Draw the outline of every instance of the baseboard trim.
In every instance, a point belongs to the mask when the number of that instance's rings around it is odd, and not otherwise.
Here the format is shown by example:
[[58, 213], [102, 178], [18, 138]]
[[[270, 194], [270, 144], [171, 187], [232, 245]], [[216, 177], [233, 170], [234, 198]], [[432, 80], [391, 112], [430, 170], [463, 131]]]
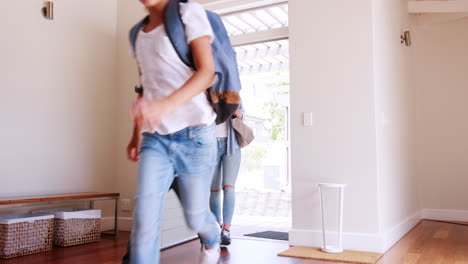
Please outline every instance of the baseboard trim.
[[[357, 233], [343, 232], [342, 243], [344, 248], [351, 250], [374, 252], [384, 253], [402, 238], [406, 234], [412, 229], [423, 219], [445, 221], [449, 221], [468, 222], [468, 211], [462, 210], [429, 209], [425, 209], [412, 215], [388, 231], [383, 233]], [[293, 229], [289, 233], [289, 244], [292, 246], [301, 246], [322, 247], [322, 234], [321, 230]], [[132, 217], [119, 217], [119, 230], [126, 231], [131, 231], [132, 221]], [[102, 230], [112, 230], [114, 223], [113, 217], [104, 217], [102, 220]], [[194, 238], [189, 238], [188, 241]], [[174, 245], [170, 245], [166, 247], [169, 247]]]
[[109, 231], [114, 229], [114, 217], [102, 217], [101, 220], [101, 232], [104, 231]]
[[193, 236], [175, 243], [174, 243], [161, 247], [161, 250], [168, 249], [185, 243], [198, 239], [198, 236]]
[[[343, 248], [350, 250], [364, 251], [373, 252], [377, 252], [382, 253], [381, 238], [377, 233], [352, 233], [344, 232], [342, 235], [342, 244]], [[322, 238], [322, 234], [321, 230], [292, 229], [289, 233], [289, 242], [291, 246], [300, 246], [319, 247], [323, 246]], [[332, 236], [337, 233], [329, 232]]]
[[133, 218], [131, 217], [119, 217], [119, 230], [124, 231], [131, 231], [132, 227]]
[[419, 210], [418, 212], [414, 214], [415, 215], [409, 217], [393, 228], [382, 235], [382, 240], [383, 252], [385, 252], [389, 249], [395, 244], [405, 235], [411, 230], [422, 220], [421, 213]]
[[[132, 223], [132, 218], [130, 217], [119, 217], [119, 224], [118, 222], [119, 227], [119, 231], [131, 231]], [[114, 217], [102, 217], [101, 220], [101, 231], [109, 231], [114, 230]]]
[[[119, 230], [122, 231], [131, 231], [132, 227], [133, 218], [131, 217], [119, 217]], [[189, 242], [193, 240], [198, 239], [198, 236], [193, 236], [187, 238], [161, 247], [161, 250], [167, 249], [184, 243]], [[113, 220], [112, 216], [110, 219], [113, 221]], [[112, 229], [113, 227], [113, 222], [112, 223]]]
[[423, 209], [422, 212], [422, 218], [425, 219], [432, 220], [447, 221], [468, 222], [468, 210], [457, 210], [435, 209]]
[[[342, 235], [342, 244], [343, 248], [350, 250], [384, 253], [390, 248], [421, 221], [421, 213], [417, 212], [386, 232], [382, 233], [358, 233], [344, 232]], [[321, 230], [292, 229], [289, 233], [289, 241], [291, 246], [299, 246], [322, 247], [322, 234]], [[336, 235], [336, 233], [330, 232], [331, 236]]]

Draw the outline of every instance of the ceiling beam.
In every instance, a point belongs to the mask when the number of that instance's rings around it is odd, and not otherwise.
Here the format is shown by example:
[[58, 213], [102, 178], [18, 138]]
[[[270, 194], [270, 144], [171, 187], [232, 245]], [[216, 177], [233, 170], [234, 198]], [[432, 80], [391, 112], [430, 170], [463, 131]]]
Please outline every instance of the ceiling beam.
[[196, 2], [200, 3], [207, 9], [222, 15], [233, 13], [237, 13], [241, 12], [273, 5], [284, 4], [288, 3], [288, 0], [196, 0]]
[[275, 41], [279, 40], [288, 39], [289, 33], [288, 27], [281, 27], [283, 28], [272, 29], [264, 31], [255, 32], [232, 36], [230, 38], [232, 46], [237, 47], [235, 46], [240, 46], [254, 44], [271, 41]]

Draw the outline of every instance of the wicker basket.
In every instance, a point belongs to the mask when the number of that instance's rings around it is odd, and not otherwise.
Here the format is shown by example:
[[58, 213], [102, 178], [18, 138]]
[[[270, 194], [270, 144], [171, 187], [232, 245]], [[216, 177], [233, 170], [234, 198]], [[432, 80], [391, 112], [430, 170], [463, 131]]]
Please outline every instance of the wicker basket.
[[6, 259], [50, 250], [52, 249], [53, 227], [53, 215], [49, 214], [49, 215], [38, 213], [34, 214], [22, 214], [6, 215], [0, 216], [0, 259]]
[[65, 247], [98, 241], [101, 239], [101, 210], [75, 209], [61, 209], [53, 212], [54, 216], [54, 227], [53, 244], [54, 246]]
[[82, 209], [72, 208], [65, 209], [61, 209], [42, 211], [42, 213], [49, 213], [54, 215], [54, 221], [53, 244], [54, 246], [65, 247], [87, 243], [98, 241], [101, 239], [101, 210]]

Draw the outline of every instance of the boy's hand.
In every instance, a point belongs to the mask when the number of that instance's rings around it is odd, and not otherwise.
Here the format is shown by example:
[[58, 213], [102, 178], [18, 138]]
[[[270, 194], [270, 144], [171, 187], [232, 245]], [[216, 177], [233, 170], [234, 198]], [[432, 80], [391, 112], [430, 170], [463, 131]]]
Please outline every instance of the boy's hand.
[[136, 135], [134, 134], [131, 139], [128, 145], [127, 146], [127, 155], [129, 160], [136, 162], [139, 160], [139, 153], [140, 137], [138, 132]]
[[159, 100], [153, 100], [149, 101], [147, 100], [139, 99], [134, 105], [131, 110], [133, 118], [139, 127], [151, 128], [160, 124], [165, 117], [171, 113], [174, 106], [169, 103], [168, 100], [163, 99]]

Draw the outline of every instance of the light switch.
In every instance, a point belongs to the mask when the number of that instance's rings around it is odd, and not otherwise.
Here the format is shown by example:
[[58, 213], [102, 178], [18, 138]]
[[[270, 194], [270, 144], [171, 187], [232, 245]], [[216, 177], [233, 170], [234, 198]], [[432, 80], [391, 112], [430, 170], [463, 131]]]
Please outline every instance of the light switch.
[[303, 126], [312, 126], [313, 124], [313, 113], [311, 112], [303, 112]]

